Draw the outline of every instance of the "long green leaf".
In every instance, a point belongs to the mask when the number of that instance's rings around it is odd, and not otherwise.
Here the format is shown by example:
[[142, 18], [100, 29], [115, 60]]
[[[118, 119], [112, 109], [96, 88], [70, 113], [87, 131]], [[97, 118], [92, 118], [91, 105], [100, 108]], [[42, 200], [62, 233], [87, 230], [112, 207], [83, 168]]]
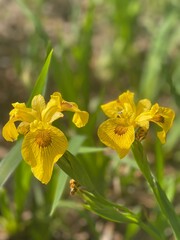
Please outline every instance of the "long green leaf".
[[66, 151], [62, 158], [57, 163], [60, 168], [68, 174], [71, 178], [76, 180], [78, 182], [83, 186], [86, 186], [88, 189], [89, 190], [93, 192], [95, 191], [95, 186], [93, 185], [87, 172], [85, 169], [84, 165], [82, 164], [80, 159], [74, 156], [68, 151]]
[[143, 69], [142, 79], [141, 80], [140, 87], [140, 91], [142, 96], [150, 99], [154, 99], [157, 95], [163, 85], [163, 81], [165, 81], [161, 78], [160, 80], [160, 72], [162, 71], [162, 67], [165, 60], [167, 56], [167, 52], [170, 41], [171, 36], [172, 34], [171, 33], [174, 27], [177, 22], [180, 14], [175, 11], [169, 11], [169, 13], [165, 20], [159, 28], [159, 25], [154, 35], [154, 40], [153, 40], [151, 48], [149, 52], [149, 57], [148, 55], [147, 60]]
[[[20, 162], [22, 158], [21, 155], [21, 148], [22, 140], [19, 140], [16, 144], [9, 152], [3, 160], [1, 161], [0, 166], [0, 186], [2, 186], [6, 181], [12, 173], [16, 168]], [[30, 97], [28, 101], [27, 105], [30, 105], [30, 103], [34, 95], [41, 93], [42, 93], [45, 91], [45, 87], [46, 85], [48, 72], [51, 60], [53, 50], [51, 50], [46, 60], [38, 78], [33, 89]]]
[[[54, 189], [54, 194], [51, 211], [50, 214], [51, 216], [54, 212], [55, 208], [59, 205], [59, 201], [62, 195], [67, 182], [68, 176], [64, 171], [59, 171], [59, 174], [56, 180], [56, 185]], [[68, 149], [75, 155], [77, 154], [79, 149], [83, 142], [84, 142], [85, 138], [84, 136], [77, 135], [71, 139], [69, 143], [69, 147]], [[58, 160], [61, 161], [61, 160], [62, 159]]]
[[20, 149], [21, 149], [22, 140], [21, 138], [9, 152], [5, 158], [1, 161], [0, 166], [0, 186], [1, 186], [6, 182], [9, 177], [19, 164], [22, 158]]
[[35, 85], [32, 91], [29, 99], [28, 100], [27, 106], [28, 105], [30, 105], [32, 99], [35, 95], [40, 94], [44, 95], [46, 88], [47, 80], [48, 76], [48, 72], [52, 56], [53, 50], [53, 48], [48, 55], [45, 62], [43, 67], [37, 80], [36, 81]]
[[141, 221], [138, 215], [137, 215], [132, 212], [127, 208], [121, 205], [113, 203], [107, 200], [102, 196], [98, 194], [93, 194], [89, 192], [83, 190], [79, 192], [81, 196], [82, 193], [83, 198], [85, 201], [85, 208], [110, 221], [116, 222], [119, 223], [131, 223], [139, 225], [139, 226], [151, 236], [152, 236], [154, 240], [163, 240], [165, 239], [162, 235], [151, 223], [146, 223]]
[[85, 202], [85, 208], [110, 221], [122, 223], [133, 223], [137, 224], [147, 232], [154, 238], [152, 239], [160, 240], [164, 240], [163, 236], [159, 233], [157, 229], [149, 223], [148, 224], [141, 222], [138, 216], [133, 213], [127, 208], [118, 204], [115, 204], [111, 202], [106, 200], [103, 196], [98, 193], [89, 176], [82, 162], [76, 157], [67, 151], [63, 156], [58, 162], [58, 166], [64, 171], [71, 177], [77, 181], [81, 185], [78, 192]]
[[157, 201], [162, 212], [166, 218], [169, 222], [175, 234], [177, 240], [179, 240], [180, 238], [180, 223], [178, 217], [175, 212], [173, 207], [171, 203], [164, 192], [159, 184], [151, 172], [147, 159], [147, 158], [143, 149], [143, 147], [141, 143], [137, 141], [135, 141], [132, 146], [133, 153], [136, 161], [138, 165], [148, 182], [152, 190]]

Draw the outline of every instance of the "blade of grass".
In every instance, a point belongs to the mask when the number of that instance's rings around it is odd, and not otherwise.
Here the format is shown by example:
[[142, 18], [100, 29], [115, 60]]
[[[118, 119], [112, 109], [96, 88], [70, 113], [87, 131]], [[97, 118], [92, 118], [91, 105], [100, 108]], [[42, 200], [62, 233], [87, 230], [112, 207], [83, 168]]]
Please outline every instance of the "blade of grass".
[[[63, 170], [59, 171], [59, 175], [57, 177], [56, 181], [56, 185], [54, 187], [53, 199], [50, 215], [51, 217], [54, 212], [54, 211], [59, 204], [59, 200], [61, 199], [64, 189], [65, 188], [68, 177], [68, 176]], [[70, 151], [75, 155], [77, 154], [79, 149], [83, 142], [84, 142], [85, 138], [86, 137], [82, 136], [76, 135], [78, 136], [73, 137], [69, 143], [69, 151]], [[58, 160], [61, 161], [61, 160], [62, 159]]]
[[21, 138], [9, 152], [6, 157], [2, 160], [1, 159], [0, 168], [0, 186], [1, 186], [6, 182], [9, 177], [19, 164], [22, 159], [21, 152], [20, 152], [22, 141], [22, 139]]
[[180, 223], [178, 217], [175, 212], [173, 207], [171, 203], [167, 197], [165, 193], [151, 172], [147, 159], [147, 158], [143, 149], [143, 147], [141, 143], [137, 141], [135, 141], [132, 146], [132, 150], [136, 161], [138, 165], [144, 176], [148, 182], [152, 190], [162, 212], [166, 218], [169, 222], [175, 235], [176, 239], [180, 240]]
[[170, 42], [171, 32], [177, 22], [179, 17], [176, 11], [170, 11], [169, 15], [166, 17], [165, 21], [162, 22], [162, 26], [158, 27], [154, 35], [155, 36], [153, 41], [152, 44], [147, 61], [144, 66], [143, 71], [142, 78], [140, 86], [140, 91], [142, 96], [150, 99], [154, 99], [157, 95], [160, 89], [163, 84], [163, 78], [159, 79], [161, 70], [162, 70], [164, 59], [166, 59], [168, 47]]
[[27, 105], [30, 105], [32, 99], [35, 95], [40, 94], [44, 95], [45, 91], [46, 91], [46, 87], [47, 83], [48, 75], [49, 68], [51, 61], [53, 50], [53, 48], [49, 53], [47, 57], [43, 67], [38, 78], [32, 91], [29, 99], [27, 103]]

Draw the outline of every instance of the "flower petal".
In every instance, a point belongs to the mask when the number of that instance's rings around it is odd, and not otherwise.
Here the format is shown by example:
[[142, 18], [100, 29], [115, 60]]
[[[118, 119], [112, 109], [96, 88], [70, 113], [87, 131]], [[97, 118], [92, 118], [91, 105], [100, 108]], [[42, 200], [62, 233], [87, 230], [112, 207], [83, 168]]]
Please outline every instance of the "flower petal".
[[126, 118], [128, 119], [129, 123], [133, 121], [135, 115], [136, 107], [134, 101], [134, 93], [128, 91], [120, 95], [119, 96], [117, 100], [101, 105], [101, 107], [103, 111], [108, 117], [113, 118], [119, 117]]
[[13, 121], [12, 122], [11, 120], [7, 122], [3, 128], [2, 133], [3, 137], [7, 140], [5, 141], [10, 141], [12, 142], [16, 140], [17, 140], [18, 135], [19, 135], [15, 125]]
[[44, 109], [43, 110], [41, 114], [42, 116], [42, 121], [51, 123], [61, 117], [63, 117], [63, 114], [61, 113], [60, 104], [62, 100], [61, 94], [57, 92], [56, 92], [51, 95], [51, 98]]
[[11, 118], [14, 122], [17, 121], [22, 121], [29, 122], [29, 123], [33, 121], [33, 120], [37, 118], [36, 111], [32, 110], [34, 109], [28, 108], [26, 107], [25, 103], [19, 103], [17, 102], [12, 104], [14, 108], [15, 109], [11, 110], [10, 115], [9, 113], [10, 117], [10, 120]]
[[165, 143], [166, 135], [169, 130], [171, 127], [172, 126], [175, 115], [174, 111], [172, 109], [164, 107], [159, 107], [159, 105], [158, 104], [154, 104], [152, 107], [152, 113], [154, 113], [154, 115], [151, 120], [151, 121], [155, 123], [162, 128], [162, 131], [157, 132], [157, 135], [161, 142], [164, 143]]
[[82, 111], [79, 109], [77, 104], [73, 102], [68, 102], [64, 100], [62, 100], [61, 107], [61, 111], [69, 111], [74, 112], [73, 118], [72, 121], [76, 126], [80, 128], [86, 125], [88, 121], [89, 117], [89, 113], [85, 111]]
[[131, 146], [135, 138], [134, 127], [132, 126], [126, 126], [122, 124], [123, 122], [118, 119], [109, 119], [107, 120], [101, 124], [98, 130], [98, 135], [100, 139], [104, 144], [113, 149], [116, 150], [120, 157], [121, 158], [123, 158], [128, 153]]
[[119, 104], [124, 105], [122, 104], [127, 103], [134, 107], [135, 109], [134, 97], [134, 93], [129, 91], [127, 91], [125, 92], [120, 95], [119, 94], [118, 100]]
[[107, 117], [108, 116], [110, 118], [114, 118], [118, 116], [118, 114], [121, 114], [122, 108], [123, 110], [122, 106], [119, 105], [117, 101], [117, 100], [113, 101], [112, 101], [105, 104], [101, 105], [101, 108]]
[[89, 117], [89, 114], [85, 111], [78, 111], [74, 113], [72, 121], [78, 128], [80, 128], [84, 126], [85, 126], [88, 121]]
[[144, 112], [150, 110], [151, 106], [151, 104], [150, 100], [146, 99], [143, 99], [139, 101], [136, 108], [136, 115], [139, 115]]
[[51, 178], [52, 173], [54, 164], [55, 164], [64, 153], [66, 151], [68, 144], [67, 140], [65, 136], [62, 131], [61, 131], [55, 127], [43, 123], [39, 123], [39, 127], [38, 125], [36, 130], [34, 125], [31, 132], [31, 129], [26, 135], [23, 142], [22, 147], [22, 155], [24, 159], [31, 167], [31, 169], [35, 177], [43, 183], [47, 184]]
[[33, 98], [31, 103], [32, 109], [34, 109], [37, 113], [38, 119], [41, 120], [41, 112], [45, 109], [46, 105], [44, 97], [42, 95], [38, 94], [39, 95], [34, 96], [34, 98]]

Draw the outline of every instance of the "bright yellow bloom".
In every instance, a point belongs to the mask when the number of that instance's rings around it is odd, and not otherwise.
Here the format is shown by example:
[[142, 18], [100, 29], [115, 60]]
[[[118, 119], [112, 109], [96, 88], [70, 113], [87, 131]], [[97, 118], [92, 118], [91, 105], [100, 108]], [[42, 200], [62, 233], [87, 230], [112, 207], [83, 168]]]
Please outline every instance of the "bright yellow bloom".
[[127, 91], [119, 96], [118, 99], [110, 102], [101, 106], [102, 109], [109, 119], [102, 123], [99, 127], [98, 131], [98, 135], [101, 141], [106, 145], [117, 151], [121, 159], [129, 152], [130, 148], [136, 137], [141, 140], [143, 137], [139, 134], [145, 136], [149, 128], [149, 123], [150, 121], [154, 122], [160, 126], [164, 131], [158, 133], [158, 136], [163, 143], [165, 140], [165, 136], [167, 132], [171, 126], [174, 118], [173, 111], [169, 109], [160, 107], [156, 104], [151, 107], [151, 103], [148, 99], [144, 99], [140, 100], [136, 105], [134, 99], [134, 93]]
[[[51, 177], [54, 165], [67, 149], [68, 143], [66, 137], [62, 131], [56, 127], [52, 126], [53, 121], [64, 116], [62, 112], [65, 111], [70, 111], [74, 112], [73, 123], [78, 127], [83, 127], [87, 123], [89, 115], [86, 111], [81, 111], [75, 103], [68, 102], [62, 99], [61, 93], [56, 92], [51, 95], [50, 101], [46, 104], [43, 95], [38, 95], [33, 98], [31, 104], [31, 108], [26, 107], [25, 103], [16, 103], [12, 104], [14, 108], [10, 113], [10, 116], [9, 120], [4, 127], [2, 133], [4, 138], [8, 141], [13, 141], [17, 140], [19, 134], [24, 134], [24, 139], [22, 145], [22, 155], [24, 159], [31, 167], [31, 169], [35, 177], [43, 183], [48, 183]], [[20, 123], [15, 125], [15, 122], [19, 122]]]

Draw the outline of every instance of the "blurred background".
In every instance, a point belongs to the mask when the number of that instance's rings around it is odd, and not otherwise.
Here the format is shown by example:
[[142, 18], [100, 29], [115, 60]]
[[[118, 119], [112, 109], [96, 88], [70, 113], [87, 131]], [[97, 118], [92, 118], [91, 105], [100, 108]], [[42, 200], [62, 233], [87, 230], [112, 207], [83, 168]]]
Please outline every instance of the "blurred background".
[[[91, 114], [89, 124], [85, 128], [76, 130], [71, 124], [71, 119], [61, 127], [70, 139], [75, 135], [86, 136], [84, 146], [102, 146], [97, 137], [97, 129], [99, 125], [105, 118], [100, 109], [101, 104], [114, 99], [121, 93], [129, 89], [135, 93], [136, 98], [149, 98], [153, 103], [157, 102], [161, 105], [175, 109], [176, 117], [173, 127], [168, 135], [167, 142], [164, 147], [158, 142], [153, 132], [148, 134], [148, 138], [144, 144], [147, 151], [153, 171], [176, 208], [177, 213], [180, 213], [180, 140], [180, 114], [179, 110], [180, 102], [180, 4], [179, 0], [81, 0], [7, 0], [0, 0], [0, 129], [7, 121], [12, 102], [26, 102], [43, 65], [48, 49], [54, 48], [46, 94], [47, 100], [53, 91], [60, 91], [64, 99], [77, 102], [81, 109], [88, 110]], [[54, 179], [48, 186], [41, 185], [29, 174], [24, 174], [27, 170], [26, 166], [23, 161], [7, 182], [4, 188], [0, 188], [0, 240], [32, 239], [57, 240], [122, 240], [151, 239], [137, 226], [129, 224], [118, 224], [106, 221], [83, 209], [80, 199], [76, 196], [69, 196], [68, 183], [60, 201], [53, 215], [49, 216], [53, 198]], [[166, 233], [167, 239], [173, 239], [171, 232], [162, 216], [159, 216], [157, 207], [152, 196], [131, 155], [120, 161], [114, 152], [108, 150], [104, 153], [95, 153], [77, 154], [83, 161], [97, 187], [102, 194], [112, 201], [123, 204], [133, 210], [141, 213], [142, 219], [147, 217]], [[0, 135], [0, 158], [3, 158], [12, 146], [12, 143], [6, 143]]]

